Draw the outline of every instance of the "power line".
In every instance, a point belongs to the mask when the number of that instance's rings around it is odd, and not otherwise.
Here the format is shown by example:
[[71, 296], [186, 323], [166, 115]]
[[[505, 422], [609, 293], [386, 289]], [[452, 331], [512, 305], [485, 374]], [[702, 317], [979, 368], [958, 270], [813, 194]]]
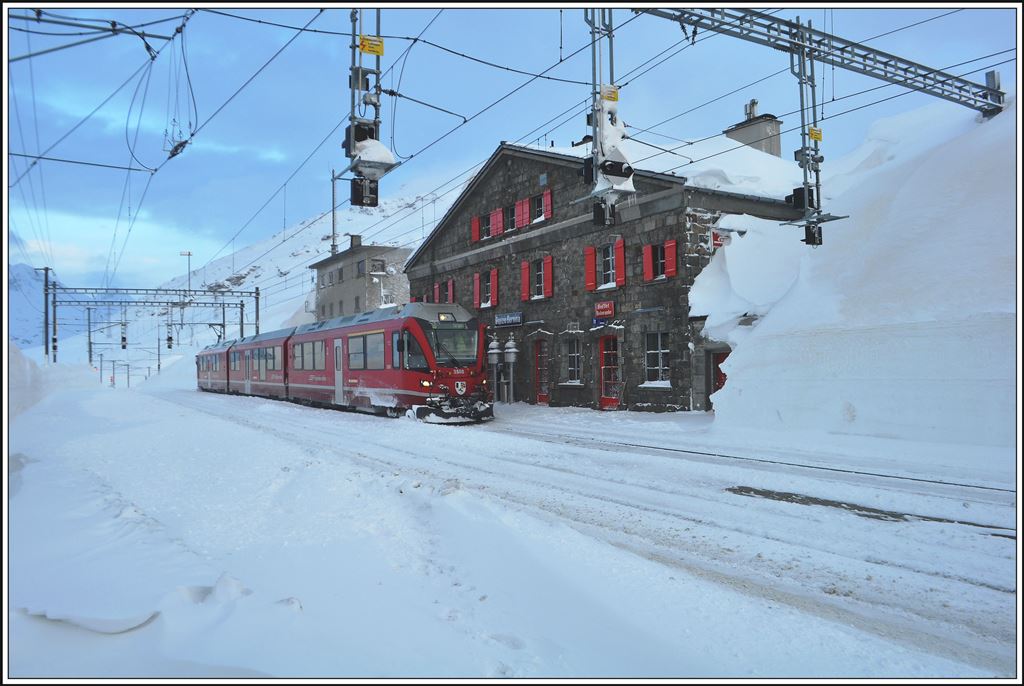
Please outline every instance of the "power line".
[[9, 155], [39, 160], [51, 161], [97, 167], [141, 172], [150, 171], [152, 170], [146, 169], [100, 163], [51, 157], [13, 152], [8, 152]]
[[[921, 89], [901, 84], [887, 84], [882, 85], [846, 95], [835, 99], [837, 101], [895, 85], [909, 89], [897, 94], [877, 100], [825, 117], [822, 121], [836, 118], [840, 116], [917, 92]], [[742, 144], [738, 146], [702, 157], [666, 170], [661, 173], [669, 173], [686, 166], [712, 158], [747, 146], [750, 144]], [[1016, 57], [980, 68], [968, 71], [953, 77], [957, 78], [991, 69], [1015, 61]], [[995, 53], [938, 69], [933, 71], [942, 71], [1000, 54], [1013, 51], [1013, 48]], [[801, 129], [797, 126], [758, 140], [762, 140]], [[719, 133], [693, 142], [697, 143], [724, 135]], [[782, 116], [799, 112], [799, 109]], [[650, 156], [642, 159], [649, 159], [654, 156]], [[805, 110], [811, 108], [806, 106]]]
[[[140, 73], [144, 69], [152, 63], [152, 60], [147, 60], [138, 67], [132, 74], [98, 105], [88, 114], [40, 154], [44, 156], [74, 132], [112, 99]], [[22, 179], [39, 160], [34, 160], [29, 166], [13, 183], [9, 184], [9, 188], [12, 188], [19, 183]], [[168, 41], [156, 51], [157, 55], [168, 45], [173, 41]], [[176, 29], [176, 34], [181, 33], [180, 29], [184, 27], [184, 22]]]
[[295, 40], [299, 37], [306, 28], [322, 15], [325, 10], [321, 9], [308, 21], [304, 27], [300, 30], [279, 49], [251, 76], [228, 97], [209, 117], [192, 132], [189, 138], [175, 146], [168, 158], [161, 163], [154, 171], [158, 171], [169, 161], [174, 157], [204, 128], [243, 90]]
[[[638, 131], [638, 133], [650, 132], [657, 133], [652, 130], [667, 123], [743, 90], [757, 84], [779, 75], [789, 72], [788, 67], [767, 75], [722, 95], [704, 102], [694, 107], [666, 119], [658, 123]], [[957, 9], [900, 27], [860, 40], [859, 42], [866, 43], [876, 39], [918, 26], [925, 23], [946, 17], [963, 10]], [[834, 91], [834, 77], [833, 79], [833, 89]], [[835, 99], [833, 91], [833, 100]]]
[[[380, 37], [386, 39], [409, 41], [413, 44], [422, 43], [458, 57], [494, 68], [510, 72], [554, 81], [579, 85], [590, 85], [590, 82], [547, 76], [527, 71], [482, 59], [447, 47], [419, 37], [392, 35], [381, 35]], [[319, 29], [300, 29], [294, 26], [246, 17], [214, 9], [204, 8], [203, 11], [228, 17], [264, 25], [295, 30], [305, 30], [309, 32], [330, 36], [350, 37], [350, 34], [346, 33]]]

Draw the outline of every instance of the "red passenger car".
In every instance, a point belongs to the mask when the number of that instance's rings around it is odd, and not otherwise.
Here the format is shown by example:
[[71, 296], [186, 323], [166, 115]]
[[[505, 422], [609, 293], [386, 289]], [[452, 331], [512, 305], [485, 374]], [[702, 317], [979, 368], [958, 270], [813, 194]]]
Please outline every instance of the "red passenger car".
[[199, 389], [206, 391], [226, 392], [228, 388], [228, 361], [227, 352], [232, 342], [222, 342], [204, 348], [196, 357], [197, 381]]
[[458, 304], [411, 303], [400, 308], [388, 308], [249, 337], [226, 344], [231, 375], [228, 392], [284, 398], [308, 404], [359, 409], [398, 416], [413, 408], [418, 418], [433, 417], [480, 420], [494, 417], [485, 375], [483, 326]]

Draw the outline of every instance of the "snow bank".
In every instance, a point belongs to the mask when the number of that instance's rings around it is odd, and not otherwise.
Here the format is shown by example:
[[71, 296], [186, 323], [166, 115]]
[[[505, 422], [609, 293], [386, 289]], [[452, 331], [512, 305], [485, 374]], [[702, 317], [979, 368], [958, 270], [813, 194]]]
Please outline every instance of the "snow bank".
[[[973, 114], [932, 106], [879, 123], [862, 149], [836, 164], [837, 182], [824, 181], [836, 196], [827, 202], [827, 211], [851, 218], [824, 225], [824, 246], [808, 251], [785, 226], [770, 235], [753, 232], [720, 250], [695, 285], [695, 303], [719, 337], [739, 343], [723, 367], [730, 380], [714, 397], [717, 431], [748, 429], [885, 438], [998, 447], [1013, 446], [1015, 420], [1014, 371], [1015, 294], [1014, 139], [1015, 104], [1005, 112], [986, 122]], [[730, 329], [741, 309], [768, 312], [741, 342]], [[782, 243], [798, 245], [802, 254], [788, 290], [782, 288], [787, 278], [776, 268], [796, 261], [780, 248]], [[769, 292], [759, 293], [757, 282], [786, 293], [771, 309]]]
[[94, 388], [99, 382], [98, 371], [95, 376], [88, 367], [61, 365], [48, 366], [41, 368], [21, 353], [20, 349], [8, 338], [8, 361], [9, 369], [7, 382], [9, 419], [12, 419], [39, 401], [48, 394], [57, 389]]

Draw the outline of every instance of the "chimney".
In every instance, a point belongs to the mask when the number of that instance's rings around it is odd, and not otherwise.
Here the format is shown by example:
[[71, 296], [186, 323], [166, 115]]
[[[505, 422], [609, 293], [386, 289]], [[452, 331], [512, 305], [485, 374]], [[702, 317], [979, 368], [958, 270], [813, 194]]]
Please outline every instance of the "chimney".
[[361, 246], [361, 235], [350, 234], [351, 243], [350, 244], [350, 249], [356, 248]]
[[749, 146], [777, 157], [781, 157], [781, 146], [780, 127], [782, 122], [770, 114], [757, 115], [758, 100], [752, 99], [744, 106], [745, 120], [734, 125], [723, 131], [727, 137]]

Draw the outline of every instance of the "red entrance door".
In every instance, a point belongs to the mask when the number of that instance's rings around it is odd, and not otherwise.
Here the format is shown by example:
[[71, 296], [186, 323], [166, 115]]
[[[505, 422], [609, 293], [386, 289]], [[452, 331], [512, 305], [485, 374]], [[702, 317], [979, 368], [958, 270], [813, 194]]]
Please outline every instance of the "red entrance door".
[[549, 401], [549, 358], [548, 341], [544, 340], [537, 340], [534, 345], [535, 355], [535, 374], [537, 397], [537, 403], [547, 404]]
[[713, 367], [713, 392], [720, 390], [725, 384], [727, 376], [721, 369], [721, 365], [729, 355], [728, 351], [724, 352], [720, 352], [712, 353]]
[[619, 364], [618, 341], [615, 336], [607, 336], [599, 339], [600, 374], [599, 378], [600, 384], [600, 392], [599, 405], [600, 409], [615, 409], [619, 406], [622, 388], [621, 372]]

